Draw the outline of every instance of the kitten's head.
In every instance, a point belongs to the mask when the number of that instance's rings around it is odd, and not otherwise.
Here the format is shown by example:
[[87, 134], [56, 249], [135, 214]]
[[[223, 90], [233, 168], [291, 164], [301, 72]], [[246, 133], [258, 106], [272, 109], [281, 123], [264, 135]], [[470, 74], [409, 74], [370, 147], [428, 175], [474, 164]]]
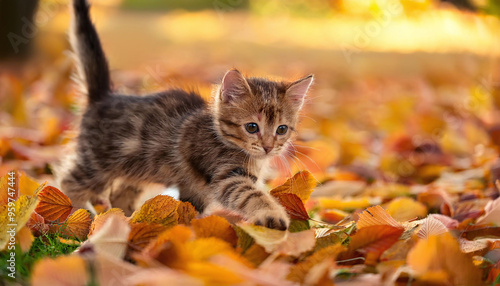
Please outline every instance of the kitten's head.
[[276, 156], [286, 148], [286, 144], [289, 140], [296, 126], [299, 112], [303, 105], [306, 94], [313, 80], [312, 75], [291, 83], [272, 81], [260, 78], [245, 78], [238, 70], [230, 70], [225, 74], [220, 87], [215, 96], [216, 121], [219, 133], [226, 140], [238, 146], [244, 150], [252, 157], [261, 158]]

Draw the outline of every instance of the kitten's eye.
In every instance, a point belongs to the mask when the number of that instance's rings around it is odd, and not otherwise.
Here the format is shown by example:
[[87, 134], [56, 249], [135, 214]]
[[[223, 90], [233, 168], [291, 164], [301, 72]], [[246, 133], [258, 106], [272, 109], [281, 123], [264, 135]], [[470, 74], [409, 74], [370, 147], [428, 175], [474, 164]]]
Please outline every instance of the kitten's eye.
[[288, 130], [288, 126], [284, 125], [280, 125], [277, 129], [276, 132], [278, 135], [282, 135], [286, 134], [287, 130]]
[[255, 123], [249, 123], [245, 124], [245, 127], [246, 131], [252, 134], [258, 132], [259, 130], [259, 128], [257, 124]]

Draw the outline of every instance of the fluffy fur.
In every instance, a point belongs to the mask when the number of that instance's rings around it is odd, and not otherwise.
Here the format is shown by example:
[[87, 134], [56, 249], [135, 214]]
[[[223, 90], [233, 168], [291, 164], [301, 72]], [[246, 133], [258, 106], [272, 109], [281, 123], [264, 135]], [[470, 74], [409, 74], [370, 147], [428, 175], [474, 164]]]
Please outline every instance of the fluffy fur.
[[[158, 183], [166, 186], [175, 185], [179, 188], [181, 200], [189, 201], [200, 211], [213, 204], [219, 204], [242, 215], [251, 222], [277, 229], [287, 229], [290, 220], [283, 209], [270, 194], [258, 188], [262, 176], [261, 172], [272, 157], [277, 155], [286, 148], [297, 122], [298, 114], [313, 78], [309, 76], [294, 82], [277, 82], [259, 78], [246, 78], [237, 70], [228, 70], [220, 85], [214, 91], [214, 102], [210, 106], [196, 93], [175, 89], [145, 96], [126, 96], [111, 92], [108, 67], [98, 36], [89, 16], [89, 7], [85, 0], [74, 0], [71, 39], [76, 54], [78, 75], [89, 102], [81, 120], [75, 151], [69, 158], [67, 167], [59, 171], [60, 187], [70, 198], [75, 206], [91, 208], [90, 202], [103, 201], [110, 206], [121, 207], [128, 213], [133, 211], [132, 205], [143, 184]], [[248, 123], [258, 124], [258, 132], [249, 133]]]

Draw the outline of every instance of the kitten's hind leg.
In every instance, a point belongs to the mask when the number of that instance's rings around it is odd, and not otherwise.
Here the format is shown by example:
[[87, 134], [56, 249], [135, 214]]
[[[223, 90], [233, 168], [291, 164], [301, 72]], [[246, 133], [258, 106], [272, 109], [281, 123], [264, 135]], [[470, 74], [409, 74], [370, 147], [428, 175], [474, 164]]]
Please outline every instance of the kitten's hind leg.
[[135, 211], [138, 198], [143, 191], [143, 187], [139, 185], [133, 184], [128, 183], [118, 179], [114, 181], [112, 185], [110, 199], [111, 205], [115, 208], [119, 208], [123, 210], [126, 216], [129, 216]]

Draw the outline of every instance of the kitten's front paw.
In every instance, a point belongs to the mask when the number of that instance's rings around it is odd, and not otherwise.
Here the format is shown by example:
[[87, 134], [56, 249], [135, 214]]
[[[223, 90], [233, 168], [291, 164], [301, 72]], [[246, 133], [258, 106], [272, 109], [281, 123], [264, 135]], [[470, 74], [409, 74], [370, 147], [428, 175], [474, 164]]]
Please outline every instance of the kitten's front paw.
[[285, 211], [280, 209], [274, 210], [265, 209], [263, 210], [259, 210], [252, 214], [249, 218], [249, 222], [254, 224], [263, 226], [268, 228], [280, 230], [284, 230], [288, 229], [290, 221]]

